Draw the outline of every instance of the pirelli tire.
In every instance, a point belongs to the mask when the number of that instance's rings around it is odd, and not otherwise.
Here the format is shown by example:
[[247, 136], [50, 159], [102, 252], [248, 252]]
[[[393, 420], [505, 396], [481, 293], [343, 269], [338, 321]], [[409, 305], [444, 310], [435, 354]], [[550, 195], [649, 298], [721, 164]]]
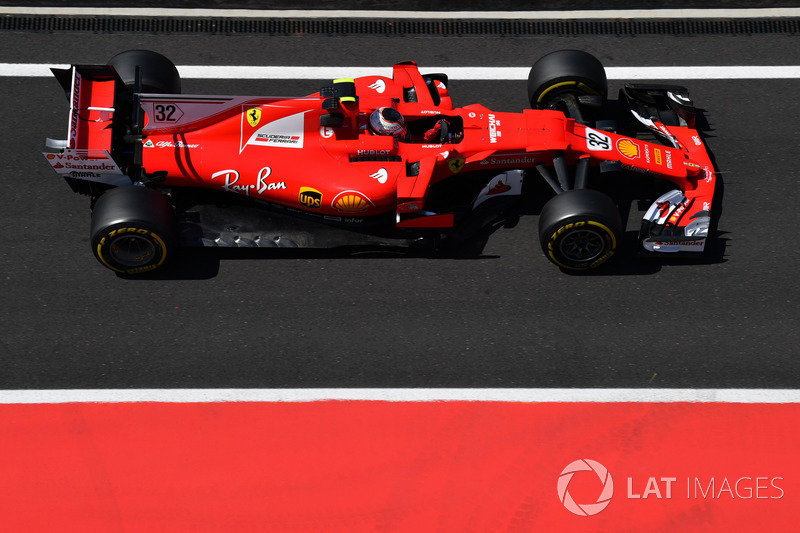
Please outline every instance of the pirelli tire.
[[161, 54], [148, 50], [129, 50], [119, 53], [110, 59], [107, 64], [113, 67], [126, 86], [133, 92], [137, 65], [141, 68], [142, 88], [142, 93], [181, 94], [181, 81], [179, 73], [173, 62]]
[[172, 253], [176, 229], [172, 207], [167, 198], [157, 191], [142, 186], [124, 186], [109, 190], [99, 197], [94, 207], [91, 223], [91, 244], [93, 252], [98, 261], [106, 267], [118, 273], [132, 275], [155, 271], [166, 264]]
[[618, 248], [622, 231], [621, 217], [618, 208], [609, 197], [598, 191], [586, 189], [564, 191], [547, 202], [541, 212], [539, 222], [539, 233], [541, 245], [544, 253], [553, 263], [567, 270], [585, 270], [598, 267], [613, 257]]
[[547, 109], [552, 101], [561, 94], [570, 92], [578, 95], [599, 96], [604, 103], [608, 93], [607, 77], [602, 63], [595, 57], [587, 52], [579, 50], [559, 50], [546, 55], [539, 59], [532, 67], [529, 73], [528, 84], [528, 96], [530, 104], [533, 109]]

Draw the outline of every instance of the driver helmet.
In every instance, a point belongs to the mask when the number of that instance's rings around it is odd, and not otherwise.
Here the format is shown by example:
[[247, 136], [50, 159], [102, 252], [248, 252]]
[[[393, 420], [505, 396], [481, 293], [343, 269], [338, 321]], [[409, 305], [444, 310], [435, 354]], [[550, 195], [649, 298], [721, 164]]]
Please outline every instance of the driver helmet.
[[404, 118], [401, 113], [392, 107], [382, 107], [375, 110], [371, 115], [369, 121], [370, 127], [373, 132], [379, 135], [386, 135], [393, 136], [397, 138], [401, 138], [405, 136], [407, 132]]

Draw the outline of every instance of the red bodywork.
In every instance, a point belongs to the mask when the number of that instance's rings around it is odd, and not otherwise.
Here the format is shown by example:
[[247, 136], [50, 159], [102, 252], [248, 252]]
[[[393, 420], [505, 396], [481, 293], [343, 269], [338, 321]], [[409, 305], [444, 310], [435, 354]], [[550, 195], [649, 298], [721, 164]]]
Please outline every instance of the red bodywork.
[[[431, 184], [469, 170], [524, 168], [540, 163], [548, 166], [557, 152], [564, 153], [568, 165], [588, 156], [593, 164], [612, 160], [631, 170], [655, 174], [676, 183], [690, 201], [678, 216], [684, 219], [709, 208], [714, 186], [714, 174], [706, 150], [694, 129], [670, 126], [669, 131], [680, 143], [682, 150], [585, 127], [555, 110], [526, 110], [521, 113], [499, 113], [477, 104], [454, 109], [443, 82], [432, 93], [414, 63], [395, 64], [393, 78], [370, 76], [353, 79], [356, 98], [339, 98], [336, 110], [325, 109], [327, 98], [318, 94], [300, 98], [220, 97], [181, 95], [142, 95], [141, 105], [146, 114], [142, 166], [147, 173], [166, 172], [165, 185], [215, 188], [325, 215], [365, 216], [393, 211], [411, 213], [422, 209]], [[390, 105], [402, 113], [413, 135], [404, 141], [372, 134], [365, 125], [371, 110]], [[440, 117], [458, 126], [459, 137], [446, 143], [424, 141], [424, 130]], [[344, 117], [339, 125], [321, 125], [321, 118], [333, 112]], [[415, 101], [409, 101], [409, 91], [415, 92]]]
[[[396, 228], [453, 228], [457, 216], [445, 208], [433, 213], [425, 208], [432, 184], [476, 170], [540, 169], [554, 165], [554, 157], [572, 167], [583, 159], [596, 166], [605, 164], [670, 180], [679, 189], [661, 197], [645, 215], [644, 225], [651, 225], [640, 237], [647, 251], [703, 251], [716, 179], [707, 149], [690, 120], [686, 126], [668, 126], [651, 120], [647, 127], [668, 141], [669, 146], [590, 128], [554, 110], [526, 110], [520, 113], [495, 112], [477, 104], [454, 109], [443, 75], [421, 75], [413, 61], [394, 65], [392, 77], [372, 76], [333, 81], [333, 85], [307, 97], [276, 97], [140, 94], [134, 97], [134, 110], [113, 108], [128, 91], [109, 66], [78, 66], [56, 73], [70, 98], [71, 114], [68, 137], [57, 153], [44, 153], [53, 168], [66, 177], [113, 186], [140, 182], [168, 188], [203, 188], [247, 196], [328, 219], [358, 224], [370, 216], [396, 214]], [[372, 134], [367, 126], [369, 115], [380, 107], [395, 107], [404, 117], [410, 134], [401, 139]], [[508, 193], [510, 182], [499, 180], [480, 195], [520, 194], [520, 186]], [[442, 119], [447, 120], [450, 136], [437, 138], [435, 126]]]

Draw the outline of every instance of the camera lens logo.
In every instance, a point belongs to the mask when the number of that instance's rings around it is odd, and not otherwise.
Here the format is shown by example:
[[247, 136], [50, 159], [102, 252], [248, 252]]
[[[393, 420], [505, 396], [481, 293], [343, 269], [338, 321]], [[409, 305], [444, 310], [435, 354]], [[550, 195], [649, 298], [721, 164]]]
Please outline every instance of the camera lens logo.
[[[611, 476], [607, 469], [601, 464], [590, 459], [581, 459], [571, 463], [562, 471], [558, 480], [558, 495], [561, 502], [568, 511], [580, 516], [591, 516], [597, 514], [607, 507], [610, 502], [613, 495], [613, 481]], [[578, 503], [574, 501], [568, 489], [570, 483], [576, 473], [583, 471], [593, 471], [597, 476], [602, 484], [602, 491], [595, 502], [587, 503]]]

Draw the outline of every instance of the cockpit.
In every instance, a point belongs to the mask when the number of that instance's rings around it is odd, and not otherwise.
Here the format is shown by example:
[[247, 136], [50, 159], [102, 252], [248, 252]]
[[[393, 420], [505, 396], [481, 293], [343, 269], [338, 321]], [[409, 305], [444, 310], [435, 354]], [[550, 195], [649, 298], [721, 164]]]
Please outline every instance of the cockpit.
[[444, 144], [448, 143], [455, 144], [460, 142], [463, 138], [463, 121], [460, 116], [440, 115], [435, 115], [414, 120], [410, 119], [407, 124], [409, 138], [409, 142], [427, 144]]

